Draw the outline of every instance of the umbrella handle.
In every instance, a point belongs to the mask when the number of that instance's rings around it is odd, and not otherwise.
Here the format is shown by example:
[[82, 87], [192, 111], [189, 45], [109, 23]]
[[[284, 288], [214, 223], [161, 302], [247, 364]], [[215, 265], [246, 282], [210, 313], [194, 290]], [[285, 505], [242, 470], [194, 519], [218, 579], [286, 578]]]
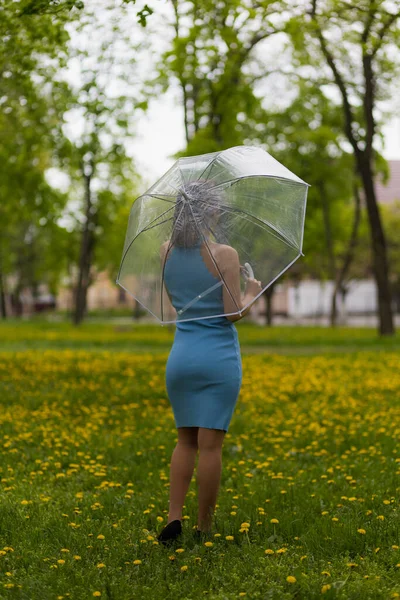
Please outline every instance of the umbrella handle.
[[246, 271], [247, 271], [247, 276], [254, 279], [254, 274], [253, 270], [251, 266], [247, 261], [244, 266]]

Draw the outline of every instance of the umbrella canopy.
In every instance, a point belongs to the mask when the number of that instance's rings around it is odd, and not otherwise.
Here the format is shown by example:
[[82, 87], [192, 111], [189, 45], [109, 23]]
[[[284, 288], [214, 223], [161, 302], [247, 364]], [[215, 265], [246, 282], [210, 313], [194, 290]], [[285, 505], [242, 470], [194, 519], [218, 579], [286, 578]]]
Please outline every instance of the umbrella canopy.
[[[130, 214], [117, 283], [140, 302], [160, 323], [167, 323], [235, 314], [221, 311], [222, 288], [232, 297], [232, 292], [227, 285], [218, 258], [222, 245], [230, 246], [238, 252], [240, 264], [248, 267], [240, 272], [241, 291], [244, 291], [246, 278], [250, 275], [263, 283], [259, 296], [302, 255], [302, 248], [308, 185], [260, 147], [238, 146], [221, 151], [197, 156], [181, 158], [144, 194], [134, 201]], [[207, 263], [215, 280], [206, 284], [201, 272]], [[190, 269], [184, 273], [173, 273], [179, 263]], [[176, 284], [180, 287], [184, 301], [177, 302]], [[204, 261], [196, 261], [195, 253], [200, 251]], [[170, 260], [174, 254], [180, 257], [181, 263]], [[175, 296], [168, 287], [174, 283]], [[206, 297], [209, 302], [199, 300]]]

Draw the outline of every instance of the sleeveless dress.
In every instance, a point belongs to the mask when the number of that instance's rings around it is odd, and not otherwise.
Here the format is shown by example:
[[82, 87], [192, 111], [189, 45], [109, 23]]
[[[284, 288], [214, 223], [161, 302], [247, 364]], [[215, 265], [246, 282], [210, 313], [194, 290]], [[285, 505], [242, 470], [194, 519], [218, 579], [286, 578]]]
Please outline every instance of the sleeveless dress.
[[[220, 314], [224, 312], [222, 287], [220, 279], [212, 275], [203, 260], [200, 243], [190, 248], [172, 247], [165, 266], [164, 281], [173, 305], [178, 314], [173, 344], [167, 360], [165, 378], [167, 392], [173, 411], [176, 427], [201, 427], [228, 431], [230, 423], [239, 394], [242, 382], [242, 363], [237, 330], [233, 322], [224, 316], [183, 322], [178, 319], [187, 319], [192, 315]], [[190, 306], [195, 297], [196, 301], [192, 314]], [[196, 297], [205, 291], [209, 290], [200, 299]]]

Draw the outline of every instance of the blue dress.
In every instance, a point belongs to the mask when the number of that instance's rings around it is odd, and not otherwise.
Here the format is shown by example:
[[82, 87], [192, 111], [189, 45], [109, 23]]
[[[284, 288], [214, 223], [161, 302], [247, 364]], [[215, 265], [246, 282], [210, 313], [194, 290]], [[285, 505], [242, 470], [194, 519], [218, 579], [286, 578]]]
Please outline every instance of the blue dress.
[[[222, 287], [220, 279], [212, 275], [203, 260], [200, 243], [190, 248], [174, 247], [170, 250], [164, 272], [164, 281], [174, 307], [178, 313], [174, 340], [166, 365], [166, 389], [173, 410], [176, 427], [199, 427], [223, 430], [227, 433], [240, 390], [242, 381], [242, 365], [238, 334], [234, 323], [224, 316], [188, 321], [179, 321], [194, 316], [198, 317], [202, 314], [220, 314], [224, 312]], [[190, 308], [191, 300], [206, 290], [209, 291]], [[180, 312], [185, 307], [180, 318]]]

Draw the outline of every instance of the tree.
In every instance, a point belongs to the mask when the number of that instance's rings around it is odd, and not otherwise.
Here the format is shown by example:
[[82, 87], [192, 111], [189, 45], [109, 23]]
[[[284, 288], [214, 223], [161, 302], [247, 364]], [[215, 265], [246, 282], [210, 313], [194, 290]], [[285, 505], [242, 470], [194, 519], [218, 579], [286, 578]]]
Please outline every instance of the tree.
[[[79, 254], [77, 258], [78, 272], [75, 288], [75, 295], [73, 321], [77, 325], [83, 320], [86, 310], [87, 291], [92, 282], [97, 249], [102, 233], [116, 218], [118, 201], [127, 197], [128, 179], [131, 190], [135, 188], [137, 181], [132, 161], [127, 155], [124, 141], [131, 128], [135, 109], [145, 109], [145, 103], [137, 96], [137, 90], [129, 85], [137, 47], [132, 45], [129, 21], [119, 7], [117, 15], [110, 4], [107, 8], [108, 16], [101, 35], [98, 48], [92, 43], [90, 50], [79, 48], [79, 41], [90, 36], [94, 27], [101, 27], [94, 14], [88, 11], [82, 14], [78, 32], [80, 36], [70, 50], [70, 57], [79, 59], [80, 72], [75, 85], [74, 97], [69, 104], [69, 109], [80, 115], [84, 130], [74, 139], [70, 139], [59, 151], [59, 165], [68, 171], [75, 183], [80, 180], [80, 192], [74, 185], [75, 196], [70, 199], [75, 208], [75, 223], [80, 232]], [[111, 94], [109, 88], [122, 89], [124, 93]], [[125, 50], [121, 55], [120, 50], [123, 45]]]
[[[57, 139], [62, 136], [60, 114], [57, 110], [57, 99], [64, 95], [65, 85], [57, 79], [57, 72], [65, 63], [65, 51], [68, 34], [64, 29], [65, 17], [37, 16], [30, 17], [22, 14], [22, 3], [11, 2], [2, 8], [0, 26], [0, 71], [3, 76], [1, 80], [0, 135], [2, 142], [0, 148], [0, 296], [2, 317], [6, 318], [5, 296], [7, 292], [13, 294], [17, 307], [19, 293], [24, 285], [29, 285], [34, 292], [38, 282], [39, 264], [44, 264], [50, 251], [45, 243], [38, 247], [38, 236], [45, 226], [50, 227], [60, 214], [66, 200], [65, 195], [52, 188], [46, 180], [45, 173], [52, 165], [52, 150]], [[13, 285], [8, 281], [11, 274], [15, 276]]]
[[[249, 117], [253, 118], [262, 105], [253, 92], [254, 75], [248, 67], [256, 61], [254, 51], [260, 42], [280, 32], [282, 27], [269, 22], [269, 17], [283, 9], [283, 4], [272, 0], [248, 3], [238, 0], [226, 0], [216, 3], [211, 0], [200, 2], [193, 0], [183, 3], [174, 0], [170, 0], [173, 8], [173, 37], [171, 48], [162, 56], [158, 79], [151, 81], [151, 91], [157, 82], [164, 90], [174, 81], [178, 82], [182, 100], [186, 140], [187, 145], [179, 155], [193, 155], [220, 150], [243, 143], [243, 122]], [[260, 33], [260, 21], [269, 25]]]
[[[49, 14], [54, 15], [65, 14], [76, 9], [79, 11], [84, 10], [85, 4], [82, 0], [24, 0], [21, 4], [20, 14], [25, 16]], [[137, 11], [137, 20], [144, 28], [147, 22], [147, 18], [153, 13], [153, 9], [147, 3], [143, 8]], [[126, 4], [136, 4], [136, 0], [122, 0]]]
[[373, 182], [376, 171], [376, 153], [374, 144], [381, 122], [377, 118], [378, 102], [389, 97], [391, 89], [391, 81], [399, 70], [399, 63], [390, 56], [391, 48], [397, 47], [400, 37], [398, 19], [400, 15], [400, 5], [398, 0], [392, 2], [369, 0], [353, 3], [342, 0], [311, 0], [309, 8], [301, 22], [297, 16], [288, 27], [295, 49], [295, 56], [299, 65], [311, 65], [323, 72], [321, 61], [325, 61], [326, 71], [330, 73], [333, 86], [339, 92], [343, 114], [343, 131], [353, 151], [358, 175], [362, 183], [370, 227], [374, 274], [378, 292], [379, 331], [381, 335], [393, 335], [394, 329], [386, 240]]
[[[294, 265], [283, 277], [299, 282], [301, 278], [308, 275], [318, 279], [335, 281], [342, 270], [341, 264], [350, 233], [348, 225], [352, 201], [354, 161], [352, 154], [342, 149], [342, 115], [340, 109], [308, 78], [304, 79], [297, 73], [287, 73], [292, 91], [296, 90], [297, 94], [285, 109], [274, 110], [266, 108], [256, 127], [249, 123], [248, 137], [253, 132], [252, 141], [263, 145], [273, 156], [306, 181], [312, 183], [308, 193], [303, 250], [306, 256]], [[267, 304], [267, 324], [272, 323], [271, 309], [272, 291], [268, 287], [265, 293]], [[332, 300], [331, 323], [336, 323], [336, 297], [339, 287], [334, 293]], [[352, 238], [356, 238], [356, 228]]]

